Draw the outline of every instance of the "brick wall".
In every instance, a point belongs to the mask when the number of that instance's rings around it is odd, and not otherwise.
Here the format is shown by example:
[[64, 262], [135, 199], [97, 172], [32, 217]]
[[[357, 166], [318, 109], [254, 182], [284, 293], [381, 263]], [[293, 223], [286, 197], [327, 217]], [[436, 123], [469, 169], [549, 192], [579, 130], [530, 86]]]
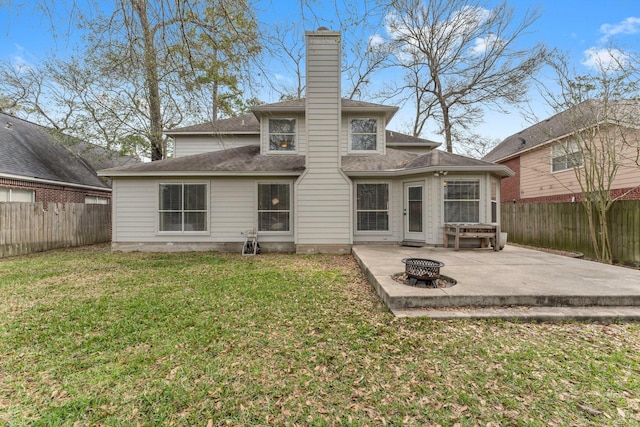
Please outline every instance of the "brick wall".
[[513, 177], [502, 178], [501, 182], [501, 202], [511, 202], [520, 200], [520, 157], [516, 157], [500, 163], [508, 167], [516, 173]]
[[85, 197], [99, 197], [108, 199], [111, 204], [111, 192], [107, 191], [91, 190], [72, 187], [61, 186], [43, 183], [23, 181], [14, 179], [0, 178], [0, 187], [24, 190], [33, 190], [35, 193], [35, 202], [39, 202], [48, 203], [52, 202], [61, 203], [85, 203]]
[[[576, 194], [572, 194], [565, 194], [531, 198], [527, 198], [516, 200], [520, 203], [550, 203], [573, 202], [577, 202], [581, 201], [581, 193]], [[611, 191], [611, 195], [613, 199], [622, 200], [640, 200], [640, 187], [633, 188], [617, 189]]]

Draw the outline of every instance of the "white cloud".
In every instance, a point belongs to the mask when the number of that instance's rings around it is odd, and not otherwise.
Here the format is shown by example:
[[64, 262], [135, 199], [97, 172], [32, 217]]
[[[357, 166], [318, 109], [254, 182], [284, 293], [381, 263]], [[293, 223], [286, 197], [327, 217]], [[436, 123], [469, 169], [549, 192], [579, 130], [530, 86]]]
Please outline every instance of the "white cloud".
[[597, 68], [609, 71], [614, 71], [625, 65], [629, 61], [629, 56], [620, 50], [612, 48], [600, 48], [592, 47], [584, 51], [585, 58], [582, 62], [582, 64], [590, 68]]
[[369, 38], [369, 47], [371, 48], [375, 48], [380, 46], [384, 44], [385, 40], [382, 36], [378, 34], [375, 34]]
[[[468, 43], [470, 36], [479, 35], [479, 30], [494, 12], [484, 8], [475, 6], [465, 6], [450, 15], [449, 19], [436, 22], [422, 22], [418, 19], [411, 21], [396, 12], [389, 13], [386, 17], [386, 29], [389, 36], [393, 39], [405, 40], [405, 53], [411, 53], [419, 43], [416, 39], [416, 35], [423, 39], [422, 43], [430, 44], [431, 34], [435, 34], [435, 38], [439, 40], [439, 44], [445, 44], [447, 50], [456, 51], [461, 43]], [[492, 46], [500, 42], [499, 38], [491, 33], [485, 36], [475, 38], [467, 49], [470, 54], [475, 55], [483, 54]]]
[[633, 34], [640, 33], [640, 18], [634, 17], [628, 17], [623, 20], [619, 23], [615, 24], [605, 24], [601, 25], [600, 30], [605, 36], [605, 38], [621, 34]]
[[474, 40], [474, 45], [470, 49], [470, 53], [477, 55], [481, 55], [488, 51], [491, 47], [500, 43], [500, 39], [496, 36], [491, 34], [486, 37], [479, 37]]

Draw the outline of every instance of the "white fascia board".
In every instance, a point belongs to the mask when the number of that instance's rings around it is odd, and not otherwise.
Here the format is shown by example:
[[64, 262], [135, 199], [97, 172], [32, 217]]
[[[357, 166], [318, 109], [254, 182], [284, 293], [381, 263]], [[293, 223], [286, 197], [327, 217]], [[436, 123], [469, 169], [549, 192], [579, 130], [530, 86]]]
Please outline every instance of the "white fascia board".
[[228, 177], [236, 177], [241, 176], [245, 177], [258, 176], [298, 176], [302, 174], [302, 171], [296, 172], [266, 171], [188, 171], [190, 172], [180, 171], [150, 172], [128, 172], [118, 171], [109, 173], [108, 171], [100, 171], [97, 176], [118, 177], [204, 177], [208, 176], [215, 177], [223, 176]]
[[94, 190], [111, 192], [113, 190], [108, 187], [98, 187], [87, 185], [78, 184], [60, 181], [51, 180], [10, 174], [0, 173], [0, 177], [10, 179], [32, 182], [40, 183], [59, 186], [78, 188]]
[[350, 106], [344, 107], [343, 105], [342, 110], [343, 113], [360, 113], [364, 114], [371, 113], [385, 113], [385, 118], [388, 123], [394, 115], [395, 115], [399, 108], [395, 106], [392, 107], [388, 106], [368, 106], [364, 107], [360, 106]]
[[260, 131], [229, 131], [225, 132], [215, 131], [198, 131], [176, 132], [165, 132], [165, 135], [169, 136], [200, 135], [205, 135], [209, 136], [212, 135], [216, 136], [235, 135], [260, 135]]
[[410, 169], [402, 169], [379, 171], [345, 171], [346, 175], [352, 177], [372, 177], [376, 176], [385, 177], [392, 177], [431, 173], [442, 172], [487, 173], [495, 173], [504, 177], [514, 176], [515, 172], [503, 165], [496, 165], [494, 166], [480, 166], [468, 167], [462, 166], [430, 167]]

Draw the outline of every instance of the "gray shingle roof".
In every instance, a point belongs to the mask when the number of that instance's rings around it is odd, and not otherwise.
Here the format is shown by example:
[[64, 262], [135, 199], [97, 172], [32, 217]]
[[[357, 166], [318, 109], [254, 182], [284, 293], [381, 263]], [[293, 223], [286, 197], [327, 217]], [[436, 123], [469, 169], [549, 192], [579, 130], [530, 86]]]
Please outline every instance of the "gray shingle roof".
[[441, 146], [441, 143], [426, 139], [405, 134], [396, 131], [386, 130], [386, 141], [387, 145], [402, 145], [406, 144], [425, 145], [433, 147]]
[[465, 169], [472, 170], [485, 170], [508, 174], [502, 165], [497, 165], [493, 163], [467, 157], [438, 150], [433, 150], [423, 155], [388, 148], [386, 155], [374, 154], [353, 154], [342, 157], [342, 169], [347, 173], [357, 173], [372, 172], [372, 176], [377, 172], [410, 172], [414, 169], [417, 173], [424, 169], [433, 170], [455, 170], [460, 171]]
[[257, 175], [264, 173], [275, 173], [292, 174], [301, 173], [305, 166], [305, 157], [300, 155], [266, 155], [260, 154], [260, 147], [256, 145], [245, 146], [164, 160], [108, 169], [98, 172], [102, 176], [123, 176], [140, 174], [144, 175], [180, 173], [191, 174], [191, 175], [200, 173], [204, 175], [220, 173], [227, 173], [231, 174], [238, 173]]
[[509, 136], [482, 158], [487, 161], [501, 161], [518, 155], [519, 153], [574, 133], [577, 129], [583, 129], [601, 122], [606, 118], [619, 120], [624, 123], [630, 116], [632, 121], [636, 121], [640, 114], [640, 107], [636, 101], [625, 100], [608, 102], [605, 111], [603, 102], [589, 100], [540, 122], [513, 135]]
[[168, 135], [187, 133], [191, 133], [195, 134], [200, 133], [254, 133], [258, 134], [260, 131], [259, 122], [253, 113], [248, 113], [237, 117], [212, 121], [200, 124], [173, 129], [164, 132]]
[[[102, 176], [136, 176], [145, 175], [149, 176], [180, 175], [256, 175], [266, 174], [300, 175], [305, 168], [305, 157], [301, 155], [261, 154], [259, 145], [250, 145], [241, 147], [146, 163], [103, 170], [98, 173]], [[510, 174], [504, 166], [437, 150], [422, 155], [394, 149], [387, 149], [387, 154], [350, 154], [342, 157], [342, 170], [349, 174], [359, 174], [384, 175], [390, 173], [420, 173], [425, 171], [452, 170], [462, 171], [469, 170], [492, 171], [502, 175]]]
[[92, 168], [90, 162], [69, 150], [63, 143], [63, 139], [56, 136], [53, 132], [33, 123], [0, 112], [0, 173], [14, 175], [29, 178], [41, 179], [70, 184], [103, 188], [109, 188], [96, 174]]

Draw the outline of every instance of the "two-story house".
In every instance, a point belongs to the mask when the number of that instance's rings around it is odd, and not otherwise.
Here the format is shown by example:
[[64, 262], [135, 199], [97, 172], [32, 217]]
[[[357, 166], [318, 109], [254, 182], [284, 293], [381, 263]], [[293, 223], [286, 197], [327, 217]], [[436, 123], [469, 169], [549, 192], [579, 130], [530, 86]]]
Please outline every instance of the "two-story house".
[[[482, 160], [504, 164], [516, 174], [501, 181], [501, 202], [528, 203], [572, 202], [583, 198], [582, 188], [596, 188], [609, 189], [613, 199], [640, 199], [640, 170], [638, 163], [640, 156], [640, 132], [637, 121], [640, 116], [640, 106], [636, 100], [608, 100], [607, 102], [588, 100], [559, 113], [508, 137], [490, 151]], [[592, 182], [591, 187], [581, 181], [587, 180], [589, 175]], [[582, 170], [587, 164], [593, 172]]]
[[307, 98], [253, 107], [252, 114], [168, 131], [175, 144], [175, 158], [132, 166], [109, 169], [99, 173], [113, 179], [113, 249], [161, 251], [198, 250], [239, 250], [244, 240], [242, 232], [256, 228], [262, 250], [306, 252], [349, 252], [353, 244], [406, 242], [425, 245], [442, 245], [444, 223], [499, 223], [500, 179], [514, 174], [505, 166], [435, 150], [439, 144], [385, 130], [398, 107], [341, 99], [341, 33], [322, 28], [306, 34]]

